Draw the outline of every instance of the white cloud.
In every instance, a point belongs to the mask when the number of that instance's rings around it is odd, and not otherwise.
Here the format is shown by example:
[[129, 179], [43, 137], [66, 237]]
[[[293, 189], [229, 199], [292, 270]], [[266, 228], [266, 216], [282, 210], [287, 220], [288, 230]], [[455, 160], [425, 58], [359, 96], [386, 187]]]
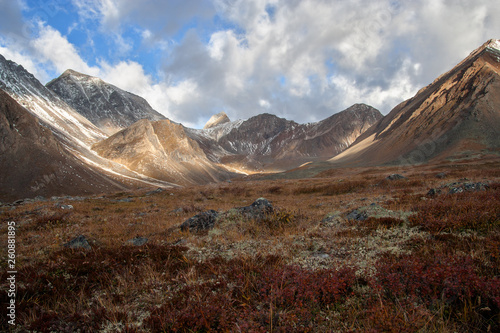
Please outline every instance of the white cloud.
[[269, 109], [271, 106], [270, 102], [269, 101], [264, 99], [260, 99], [259, 101], [259, 105], [263, 108], [265, 109]]
[[[447, 0], [422, 0], [408, 1], [376, 0], [329, 1], [323, 0], [214, 0], [209, 1], [181, 0], [164, 1], [154, 0], [72, 0], [87, 28], [93, 27], [92, 33], [106, 38], [121, 58], [113, 61], [97, 52], [109, 52], [95, 49], [97, 66], [90, 66], [81, 56], [80, 50], [47, 23], [40, 26], [38, 37], [27, 45], [19, 42], [10, 46], [0, 40], [0, 52], [24, 65], [42, 80], [48, 79], [49, 67], [59, 72], [69, 68], [100, 77], [109, 82], [146, 98], [153, 107], [175, 121], [202, 126], [215, 110], [224, 109], [234, 119], [250, 117], [265, 110], [300, 122], [320, 120], [355, 103], [365, 102], [386, 112], [457, 63], [489, 38], [499, 38], [500, 24], [500, 3], [496, 0], [479, 0], [474, 2]], [[162, 64], [149, 66], [134, 54], [138, 45], [143, 48], [152, 47], [163, 52]], [[140, 40], [135, 42], [122, 32], [132, 26]], [[219, 18], [218, 26], [211, 25], [215, 13]], [[152, 68], [163, 68], [159, 73], [151, 72]], [[16, 24], [17, 32], [23, 24]], [[197, 25], [193, 21], [205, 23]]]
[[42, 62], [47, 62], [52, 66], [60, 73], [67, 69], [71, 69], [91, 75], [99, 75], [99, 68], [89, 66], [80, 56], [77, 50], [73, 44], [69, 43], [66, 37], [62, 36], [60, 32], [49, 26], [46, 26], [40, 23], [39, 32], [39, 37], [31, 41], [31, 45], [35, 53], [41, 58]]

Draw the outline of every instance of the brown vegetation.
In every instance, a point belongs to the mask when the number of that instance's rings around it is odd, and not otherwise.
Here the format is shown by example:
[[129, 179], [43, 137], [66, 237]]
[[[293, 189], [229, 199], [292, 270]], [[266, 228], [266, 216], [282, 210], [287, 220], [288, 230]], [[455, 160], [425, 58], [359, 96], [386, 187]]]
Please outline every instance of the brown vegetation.
[[[310, 179], [261, 181], [248, 179], [196, 187], [177, 188], [146, 195], [147, 190], [84, 198], [64, 198], [2, 207], [1, 252], [6, 254], [7, 220], [17, 223], [17, 330], [36, 332], [148, 332], [330, 332], [500, 332], [500, 208], [499, 160], [488, 160], [408, 168], [336, 169]], [[200, 233], [183, 232], [177, 227], [187, 219], [210, 208], [224, 213], [213, 229]], [[275, 206], [273, 212], [258, 220], [241, 215], [232, 208], [247, 206], [260, 197], [266, 197]], [[481, 190], [449, 194], [443, 185], [481, 182], [488, 185]], [[93, 249], [69, 249], [61, 246], [79, 235], [84, 235]], [[145, 245], [133, 246], [127, 241], [135, 237], [149, 238]], [[7, 324], [4, 305], [0, 321], [1, 329], [15, 331]], [[408, 179], [386, 180], [387, 175], [402, 173]], [[2, 262], [1, 276], [2, 288], [6, 283], [6, 263]], [[428, 197], [429, 188], [441, 188], [443, 193]], [[346, 217], [355, 210], [359, 211], [359, 219]], [[3, 291], [0, 298], [3, 304], [9, 300]], [[61, 204], [72, 205], [74, 209], [62, 209]], [[436, 177], [442, 171], [447, 177]]]

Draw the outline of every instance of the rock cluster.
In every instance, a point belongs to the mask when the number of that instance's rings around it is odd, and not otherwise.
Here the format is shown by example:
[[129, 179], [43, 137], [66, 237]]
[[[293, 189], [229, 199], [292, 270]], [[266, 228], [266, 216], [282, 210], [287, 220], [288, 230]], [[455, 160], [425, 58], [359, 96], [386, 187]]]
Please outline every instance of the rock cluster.
[[224, 213], [220, 213], [214, 210], [209, 210], [194, 216], [182, 223], [180, 227], [182, 231], [198, 232], [212, 229], [215, 225], [220, 217], [231, 212], [231, 214], [239, 214], [248, 219], [262, 219], [268, 214], [274, 211], [272, 204], [266, 198], [260, 198], [248, 206], [236, 208]]
[[438, 188], [432, 188], [428, 191], [427, 196], [432, 197], [444, 193], [453, 194], [465, 192], [485, 191], [490, 187], [489, 184], [480, 182], [475, 183], [471, 182], [457, 182], [445, 185]]

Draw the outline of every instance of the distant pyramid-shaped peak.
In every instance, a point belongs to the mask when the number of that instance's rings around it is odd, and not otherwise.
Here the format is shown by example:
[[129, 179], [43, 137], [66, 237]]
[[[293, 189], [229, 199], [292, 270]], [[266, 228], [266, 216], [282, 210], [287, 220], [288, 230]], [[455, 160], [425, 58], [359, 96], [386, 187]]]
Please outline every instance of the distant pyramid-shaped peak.
[[103, 81], [99, 78], [95, 77], [91, 75], [85, 74], [72, 69], [67, 69], [60, 77], [60, 78], [71, 77], [72, 79], [88, 81], [89, 80], [96, 81]]
[[221, 112], [217, 114], [212, 116], [209, 121], [208, 121], [204, 127], [204, 129], [208, 129], [216, 126], [221, 124], [230, 122], [230, 120], [226, 113], [225, 112]]

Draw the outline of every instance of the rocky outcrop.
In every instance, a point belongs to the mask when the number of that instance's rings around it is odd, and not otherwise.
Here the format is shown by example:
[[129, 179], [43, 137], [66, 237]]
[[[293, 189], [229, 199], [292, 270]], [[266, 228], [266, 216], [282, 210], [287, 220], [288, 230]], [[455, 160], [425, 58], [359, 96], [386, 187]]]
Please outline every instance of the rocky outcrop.
[[211, 229], [215, 226], [219, 213], [213, 210], [210, 210], [205, 212], [198, 214], [190, 218], [181, 224], [180, 229], [183, 231], [197, 232]]
[[85, 236], [81, 235], [64, 244], [63, 246], [67, 248], [74, 249], [82, 249], [89, 250], [92, 248], [91, 247], [87, 240]]
[[219, 220], [219, 219], [226, 218], [229, 216], [233, 217], [236, 215], [248, 220], [261, 220], [274, 211], [272, 204], [266, 198], [260, 198], [248, 206], [234, 208], [226, 212], [220, 213], [214, 210], [209, 210], [191, 217], [180, 225], [180, 229], [183, 231], [197, 232], [209, 230], [214, 228]]

